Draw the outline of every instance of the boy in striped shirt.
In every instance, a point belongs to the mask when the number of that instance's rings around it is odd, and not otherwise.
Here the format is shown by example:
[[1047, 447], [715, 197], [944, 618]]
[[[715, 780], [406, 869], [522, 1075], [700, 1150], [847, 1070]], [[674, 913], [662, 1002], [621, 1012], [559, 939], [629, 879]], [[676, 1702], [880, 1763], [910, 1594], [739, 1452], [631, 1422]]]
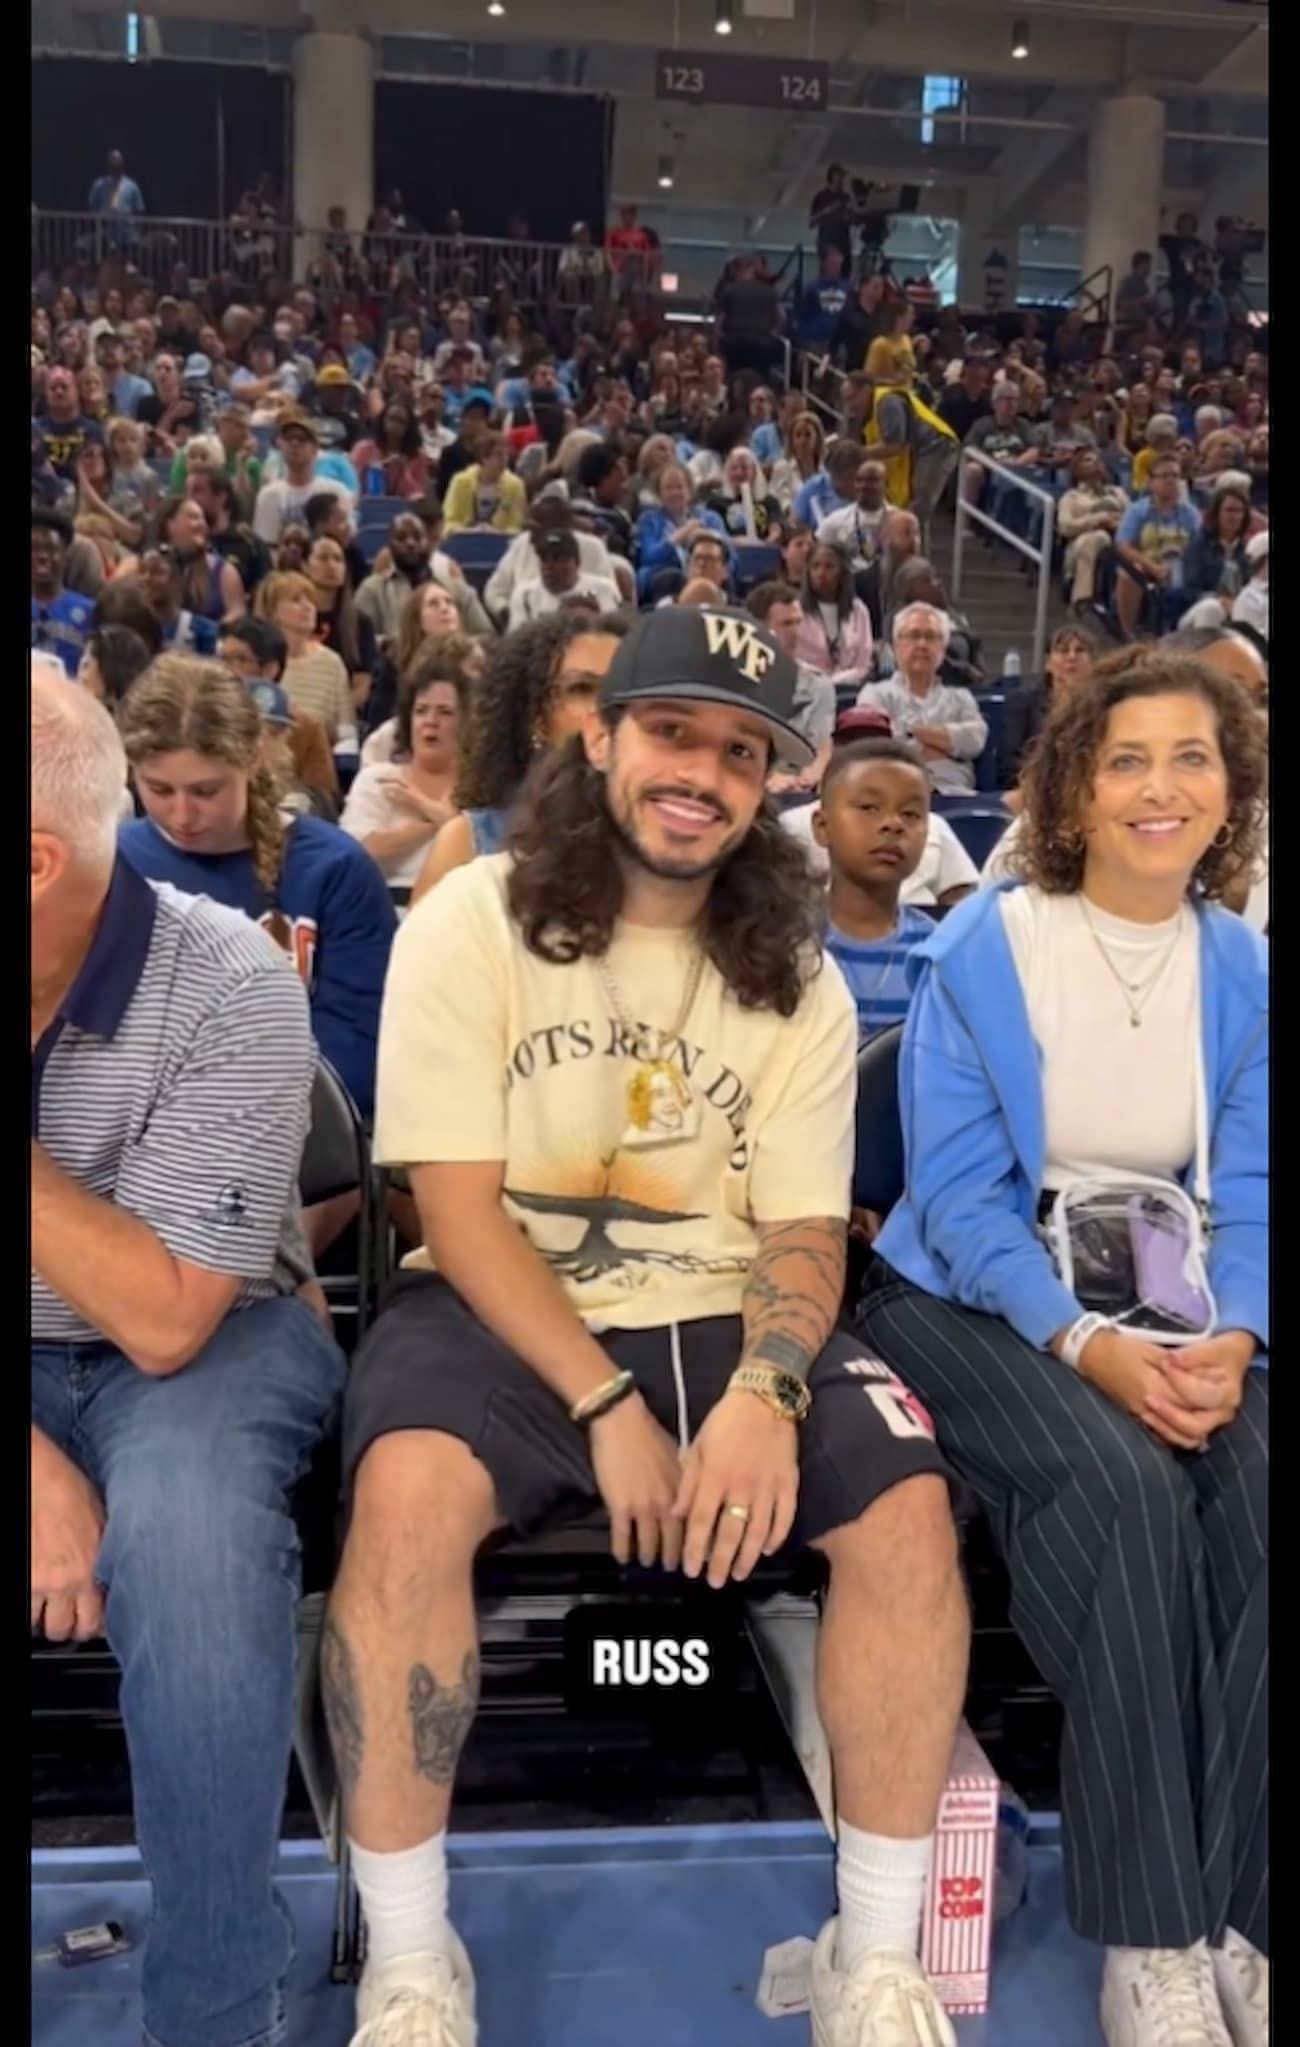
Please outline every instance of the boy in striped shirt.
[[911, 997], [905, 965], [910, 951], [934, 931], [934, 921], [920, 910], [899, 903], [901, 886], [917, 867], [925, 850], [930, 803], [928, 778], [920, 756], [912, 746], [894, 739], [870, 738], [837, 748], [831, 755], [811, 829], [830, 859], [827, 945], [856, 1000], [861, 1043], [905, 1018]]

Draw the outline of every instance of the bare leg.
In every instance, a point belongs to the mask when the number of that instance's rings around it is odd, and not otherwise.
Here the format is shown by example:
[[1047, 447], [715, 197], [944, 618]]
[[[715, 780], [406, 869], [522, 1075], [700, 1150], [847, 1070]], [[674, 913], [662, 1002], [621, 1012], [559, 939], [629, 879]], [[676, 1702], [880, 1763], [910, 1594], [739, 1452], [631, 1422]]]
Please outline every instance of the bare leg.
[[499, 1520], [488, 1473], [461, 1441], [432, 1431], [403, 1431], [380, 1437], [362, 1461], [356, 1482], [353, 1517], [327, 1620], [322, 1659], [325, 1708], [348, 1816], [348, 1833], [362, 1847], [381, 1852], [400, 1851], [426, 1841], [445, 1827], [456, 1766], [478, 1702], [478, 1661], [472, 1585], [473, 1556]]
[[1122, 572], [1116, 577], [1115, 600], [1118, 619], [1126, 634], [1130, 637], [1137, 635], [1142, 605], [1146, 588], [1126, 572]]
[[832, 1753], [837, 1811], [850, 1825], [900, 1839], [931, 1833], [952, 1757], [966, 1680], [970, 1626], [947, 1484], [936, 1475], [910, 1478], [886, 1492], [855, 1522], [834, 1531], [818, 1544], [831, 1562], [831, 1583], [818, 1645], [818, 1707]]

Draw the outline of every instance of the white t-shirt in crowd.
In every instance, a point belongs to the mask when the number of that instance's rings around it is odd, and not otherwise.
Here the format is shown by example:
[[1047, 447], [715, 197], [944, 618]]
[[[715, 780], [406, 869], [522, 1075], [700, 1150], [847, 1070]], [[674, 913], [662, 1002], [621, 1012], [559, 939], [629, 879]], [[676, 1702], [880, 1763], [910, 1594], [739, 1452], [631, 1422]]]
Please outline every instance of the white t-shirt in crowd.
[[843, 507], [827, 515], [816, 528], [816, 541], [835, 544], [847, 549], [855, 566], [866, 566], [876, 553], [879, 530], [891, 508], [887, 503], [875, 511], [864, 510], [855, 504]]
[[[484, 603], [491, 614], [508, 609], [516, 587], [521, 583], [542, 581], [540, 563], [529, 531], [516, 536], [488, 580], [484, 593]], [[605, 543], [594, 534], [577, 533], [581, 572], [615, 581], [613, 564]]]
[[325, 494], [336, 497], [351, 518], [355, 501], [352, 493], [337, 479], [319, 475], [300, 487], [284, 479], [265, 483], [258, 492], [254, 509], [253, 528], [257, 537], [269, 546], [277, 545], [286, 526], [303, 522], [307, 502], [316, 495]]
[[[900, 904], [933, 908], [950, 889], [975, 887], [980, 881], [979, 872], [946, 819], [932, 810], [928, 819], [926, 843], [918, 866], [900, 887]], [[829, 856], [812, 835], [812, 819], [817, 806], [816, 801], [782, 811], [781, 823], [802, 844], [815, 873], [822, 876], [829, 874]]]
[[578, 579], [572, 590], [562, 595], [551, 593], [540, 580], [523, 582], [517, 586], [511, 598], [508, 616], [508, 628], [512, 630], [535, 619], [550, 615], [564, 607], [567, 598], [588, 597], [598, 604], [601, 614], [620, 609], [623, 599], [617, 585], [611, 579], [586, 573], [580, 569]]
[[[401, 768], [389, 760], [361, 766], [349, 789], [340, 820], [341, 828], [360, 843], [375, 833], [413, 822], [412, 813], [392, 800], [389, 792], [393, 779], [401, 775]], [[430, 824], [428, 836], [399, 860], [382, 863], [382, 870], [390, 888], [412, 887], [428, 855], [437, 827]]]
[[[1074, 1178], [1100, 1172], [1132, 1172], [1168, 1178], [1182, 1176], [1195, 1150], [1196, 1033], [1200, 1030], [1198, 925], [1190, 905], [1182, 905], [1175, 918], [1156, 924], [1135, 924], [1109, 915], [1076, 895], [1050, 895], [1027, 885], [1004, 894], [999, 905], [1035, 1040], [1040, 1050], [1046, 1142], [1045, 1188], [1058, 1189]], [[1130, 1003], [1140, 1007], [1140, 1026], [1131, 1026]]]

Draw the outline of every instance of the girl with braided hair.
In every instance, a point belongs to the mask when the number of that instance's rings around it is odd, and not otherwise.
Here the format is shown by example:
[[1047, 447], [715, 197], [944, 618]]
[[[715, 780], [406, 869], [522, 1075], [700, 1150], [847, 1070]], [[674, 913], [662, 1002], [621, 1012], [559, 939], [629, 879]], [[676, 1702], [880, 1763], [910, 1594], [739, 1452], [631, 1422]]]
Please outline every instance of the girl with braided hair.
[[256, 919], [291, 958], [307, 986], [317, 1044], [346, 1086], [364, 1117], [371, 1113], [380, 1000], [396, 918], [382, 874], [367, 852], [335, 826], [313, 816], [286, 816], [280, 809], [281, 790], [267, 763], [261, 716], [245, 685], [216, 661], [165, 654], [139, 679], [120, 708], [120, 727], [144, 815], [122, 828], [121, 853], [145, 878], [213, 899]]

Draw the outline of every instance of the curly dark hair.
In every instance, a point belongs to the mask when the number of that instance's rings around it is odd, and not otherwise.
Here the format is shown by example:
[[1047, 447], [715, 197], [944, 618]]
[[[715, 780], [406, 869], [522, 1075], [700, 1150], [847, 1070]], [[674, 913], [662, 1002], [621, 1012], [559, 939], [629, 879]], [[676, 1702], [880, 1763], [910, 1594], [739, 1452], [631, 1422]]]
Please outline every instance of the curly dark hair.
[[[607, 952], [624, 899], [623, 842], [608, 805], [605, 779], [589, 765], [581, 738], [575, 737], [535, 762], [521, 792], [506, 845], [515, 858], [507, 883], [508, 903], [530, 951], [560, 965]], [[747, 835], [714, 877], [698, 930], [702, 949], [743, 1007], [793, 1016], [806, 986], [820, 972], [825, 914], [801, 847], [765, 802]], [[621, 713], [609, 715], [616, 727]]]
[[1199, 696], [1214, 712], [1228, 783], [1227, 842], [1208, 846], [1190, 880], [1190, 896], [1215, 902], [1243, 872], [1254, 870], [1263, 843], [1267, 782], [1267, 730], [1261, 714], [1242, 684], [1202, 661], [1157, 642], [1131, 647], [1104, 660], [1052, 710], [1023, 774], [1024, 810], [1022, 831], [1011, 862], [1018, 873], [1047, 893], [1076, 893], [1081, 887], [1086, 853], [1078, 822], [1086, 803], [1111, 710], [1131, 698], [1179, 694]]
[[561, 611], [517, 628], [491, 647], [484, 674], [476, 686], [463, 732], [455, 801], [460, 809], [498, 809], [512, 802], [526, 776], [535, 752], [535, 739], [563, 653], [575, 639], [597, 633], [623, 637], [629, 624], [620, 614], [606, 614], [596, 621], [589, 614]]

